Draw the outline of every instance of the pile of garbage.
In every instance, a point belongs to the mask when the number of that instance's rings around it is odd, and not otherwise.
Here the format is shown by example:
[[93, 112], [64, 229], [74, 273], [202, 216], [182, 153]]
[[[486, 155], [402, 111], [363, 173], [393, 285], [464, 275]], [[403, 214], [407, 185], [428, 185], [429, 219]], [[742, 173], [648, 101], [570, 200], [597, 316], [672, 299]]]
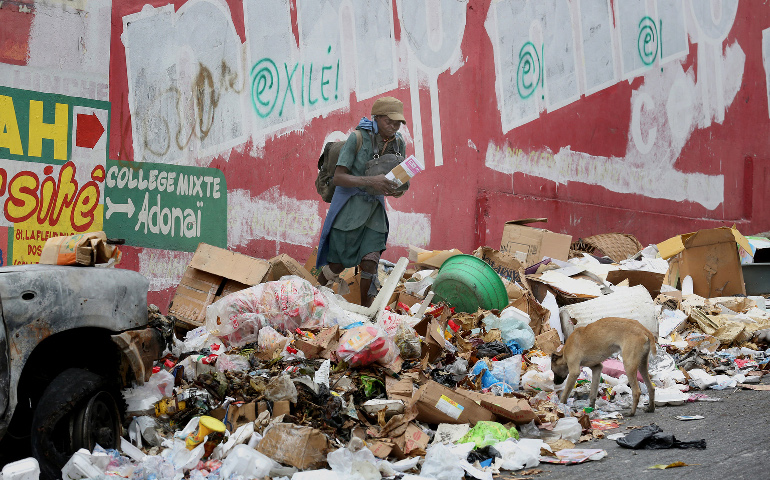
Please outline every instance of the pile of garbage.
[[[379, 277], [383, 287], [371, 308], [353, 305], [338, 294], [344, 285], [318, 286], [311, 273], [298, 271], [227, 294], [205, 306], [205, 315], [180, 321], [191, 328], [178, 331], [173, 346], [157, 364], [148, 382], [123, 391], [128, 413], [126, 433], [117, 449], [80, 450], [64, 468], [64, 479], [95, 478], [102, 474], [134, 479], [228, 479], [232, 478], [343, 479], [379, 479], [384, 477], [460, 479], [465, 475], [488, 480], [502, 471], [537, 467], [542, 462], [568, 464], [604, 458], [607, 451], [577, 446], [605, 435], [631, 406], [631, 392], [620, 356], [604, 361], [596, 405], [588, 406], [591, 371], [585, 367], [567, 404], [560, 404], [551, 369], [551, 354], [559, 350], [573, 329], [606, 317], [634, 318], [658, 338], [657, 354], [649, 362], [657, 407], [697, 401], [718, 401], [718, 389], [755, 386], [768, 371], [770, 315], [763, 295], [700, 296], [700, 279], [672, 272], [673, 263], [686, 273], [685, 248], [667, 259], [656, 246], [634, 248], [613, 260], [603, 250], [575, 242], [562, 260], [546, 256], [534, 259], [485, 247], [468, 256], [455, 250], [429, 252], [416, 249], [396, 264], [381, 260]], [[448, 260], [479, 259], [496, 277], [472, 280], [462, 276], [445, 277]], [[450, 293], [463, 287], [462, 282], [471, 283], [470, 292], [501, 290], [506, 298], [493, 306], [480, 293], [469, 301], [478, 307], [468, 312], [468, 292], [459, 300]], [[644, 384], [640, 406], [649, 401]], [[731, 243], [739, 262], [737, 243]]]

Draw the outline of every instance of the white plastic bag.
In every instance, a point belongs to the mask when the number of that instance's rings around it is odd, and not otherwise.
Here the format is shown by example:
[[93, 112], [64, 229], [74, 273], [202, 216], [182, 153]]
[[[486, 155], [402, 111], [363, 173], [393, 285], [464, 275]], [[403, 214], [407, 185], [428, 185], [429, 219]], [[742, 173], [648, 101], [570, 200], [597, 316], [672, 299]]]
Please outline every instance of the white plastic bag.
[[532, 468], [539, 465], [540, 451], [544, 443], [541, 439], [531, 439], [523, 438], [517, 442], [510, 440], [496, 444], [494, 448], [502, 455], [502, 463], [499, 468], [507, 470], [518, 470], [524, 468]]
[[233, 475], [242, 476], [246, 478], [262, 478], [268, 475], [271, 469], [280, 465], [265, 455], [245, 445], [241, 444], [235, 446], [222, 463], [219, 474], [221, 478], [229, 478]]
[[454, 453], [451, 448], [441, 444], [434, 444], [427, 449], [425, 459], [420, 474], [421, 477], [430, 478], [437, 480], [462, 480], [464, 476], [464, 470], [460, 464], [461, 458]]
[[515, 390], [519, 388], [522, 365], [522, 355], [514, 355], [514, 356], [501, 360], [492, 362], [491, 369], [492, 375], [509, 385]]
[[566, 417], [559, 419], [554, 427], [550, 432], [546, 431], [543, 432], [543, 436], [546, 441], [552, 440], [563, 439], [568, 440], [574, 443], [577, 443], [582, 432], [582, 427], [576, 417]]
[[521, 386], [523, 389], [537, 391], [553, 391], [555, 388], [553, 380], [553, 371], [541, 372], [533, 370], [528, 370], [521, 378]]

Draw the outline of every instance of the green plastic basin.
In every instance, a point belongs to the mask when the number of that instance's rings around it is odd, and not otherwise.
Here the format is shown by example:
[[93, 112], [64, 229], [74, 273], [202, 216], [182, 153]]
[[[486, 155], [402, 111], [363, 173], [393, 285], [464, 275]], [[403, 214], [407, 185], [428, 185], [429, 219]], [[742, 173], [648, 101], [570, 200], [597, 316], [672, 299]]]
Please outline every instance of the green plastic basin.
[[476, 312], [479, 307], [486, 310], [496, 309], [503, 310], [508, 304], [508, 296], [504, 285], [498, 274], [487, 264], [479, 258], [469, 255], [456, 255], [446, 260], [441, 267], [433, 284], [436, 300], [446, 302], [457, 311], [471, 313]]

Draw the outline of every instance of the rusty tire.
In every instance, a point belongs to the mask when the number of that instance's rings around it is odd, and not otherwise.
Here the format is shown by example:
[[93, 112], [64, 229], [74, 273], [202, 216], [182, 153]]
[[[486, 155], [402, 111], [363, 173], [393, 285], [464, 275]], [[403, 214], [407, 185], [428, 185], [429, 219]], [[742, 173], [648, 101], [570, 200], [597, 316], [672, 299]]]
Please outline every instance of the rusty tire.
[[[100, 412], [98, 416], [102, 417], [106, 410], [114, 412], [118, 415], [112, 423], [102, 418], [96, 428], [105, 428], [111, 424], [116, 425], [116, 431], [109, 435], [102, 433], [103, 437], [112, 437], [116, 443], [120, 436], [120, 417], [114, 399], [108, 400], [112, 395], [107, 392], [107, 383], [103, 377], [83, 369], [70, 368], [58, 375], [46, 388], [35, 410], [32, 423], [32, 452], [40, 465], [42, 479], [61, 479], [61, 469], [75, 451], [81, 448], [94, 448], [83, 444], [83, 439], [92, 437], [86, 424], [94, 420], [94, 411]], [[115, 448], [116, 445], [101, 445], [106, 448]]]

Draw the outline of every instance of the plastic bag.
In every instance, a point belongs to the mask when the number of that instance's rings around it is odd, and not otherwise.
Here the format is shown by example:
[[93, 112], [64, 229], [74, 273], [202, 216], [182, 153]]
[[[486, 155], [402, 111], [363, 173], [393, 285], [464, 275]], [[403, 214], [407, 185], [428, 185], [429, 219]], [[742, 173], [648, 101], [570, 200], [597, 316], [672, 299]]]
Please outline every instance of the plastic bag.
[[288, 339], [269, 326], [266, 326], [259, 330], [258, 339], [258, 348], [260, 352], [273, 351], [281, 347]]
[[430, 478], [437, 480], [462, 480], [464, 476], [464, 470], [461, 466], [461, 459], [448, 447], [442, 444], [435, 444], [428, 448], [420, 474], [421, 477]]
[[582, 427], [576, 417], [565, 417], [560, 419], [559, 419], [554, 427], [551, 431], [544, 431], [543, 434], [547, 442], [549, 440], [565, 439], [577, 444], [582, 432]]
[[507, 470], [518, 470], [524, 468], [531, 468], [539, 465], [540, 452], [544, 442], [538, 439], [523, 438], [519, 442], [507, 441], [496, 444], [495, 449], [502, 455], [503, 461], [499, 468]]
[[127, 411], [131, 412], [142, 411], [152, 408], [155, 403], [166, 397], [170, 397], [173, 393], [173, 388], [175, 380], [174, 376], [166, 370], [160, 370], [159, 372], [152, 374], [149, 380], [142, 385], [131, 388], [125, 389], [122, 394], [127, 404]]
[[521, 378], [521, 385], [523, 389], [536, 391], [540, 390], [547, 391], [553, 391], [555, 388], [553, 380], [553, 371], [541, 372], [534, 370], [528, 370]]
[[511, 387], [515, 390], [519, 388], [522, 365], [522, 355], [517, 355], [501, 360], [492, 362], [491, 369], [491, 373], [496, 377]]
[[293, 403], [296, 403], [298, 394], [296, 388], [289, 375], [285, 374], [277, 377], [274, 377], [268, 382], [265, 393], [266, 398], [271, 401], [289, 400]]
[[514, 428], [508, 429], [498, 422], [488, 421], [480, 421], [458, 441], [461, 443], [466, 443], [471, 442], [475, 444], [475, 448], [481, 448], [499, 443], [511, 438], [519, 439], [518, 431]]
[[341, 338], [337, 352], [339, 358], [347, 363], [352, 367], [364, 366], [376, 362], [387, 366], [399, 357], [399, 350], [391, 338], [387, 337], [385, 333], [381, 328], [374, 326], [362, 326], [347, 330]]
[[494, 376], [490, 371], [485, 360], [478, 360], [470, 372], [473, 375], [481, 375], [481, 385], [483, 389], [490, 389], [496, 394], [512, 393], [513, 389], [500, 379]]
[[368, 448], [364, 447], [356, 451], [352, 451], [350, 447], [345, 448], [340, 448], [327, 454], [327, 461], [332, 470], [341, 478], [355, 478], [379, 480], [381, 476], [376, 465], [377, 463], [375, 456]]
[[523, 350], [528, 350], [534, 346], [535, 336], [531, 327], [529, 327], [529, 316], [525, 313], [513, 307], [508, 307], [502, 311], [500, 317], [493, 315], [489, 315], [482, 320], [488, 329], [496, 328], [500, 330], [503, 341], [507, 344], [513, 341]]
[[396, 329], [395, 333], [394, 340], [399, 349], [401, 357], [406, 360], [411, 360], [420, 358], [421, 352], [421, 342], [420, 338], [412, 327], [405, 323], [400, 323]]
[[216, 364], [217, 370], [221, 372], [230, 371], [236, 371], [245, 372], [249, 370], [250, 368], [249, 360], [241, 355], [230, 355], [224, 354], [218, 356]]
[[223, 462], [219, 472], [220, 478], [230, 478], [233, 474], [247, 478], [262, 478], [268, 475], [271, 469], [280, 465], [265, 455], [245, 445], [241, 444], [234, 447]]
[[318, 326], [330, 326], [339, 322], [339, 312], [332, 307], [331, 297], [311, 285], [308, 281], [296, 276], [286, 276], [279, 281], [267, 282], [230, 294], [207, 307], [206, 318], [206, 328], [221, 338], [226, 338], [232, 344], [242, 345], [256, 340], [258, 331], [263, 327], [268, 325], [280, 331], [293, 331], [301, 325], [309, 327]]

